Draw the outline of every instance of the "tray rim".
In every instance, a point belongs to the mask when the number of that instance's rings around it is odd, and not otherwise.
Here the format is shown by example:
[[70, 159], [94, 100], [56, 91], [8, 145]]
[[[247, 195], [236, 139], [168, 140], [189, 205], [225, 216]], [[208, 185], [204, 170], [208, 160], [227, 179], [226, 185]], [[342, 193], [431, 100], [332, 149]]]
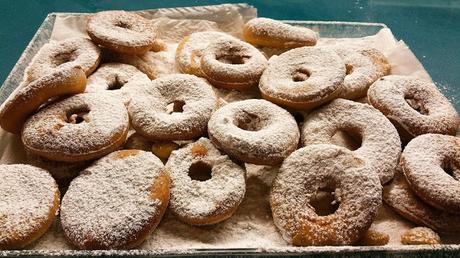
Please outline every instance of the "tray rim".
[[110, 256], [114, 255], [119, 256], [130, 256], [145, 257], [149, 256], [166, 257], [189, 256], [187, 257], [232, 255], [235, 256], [257, 256], [261, 255], [270, 256], [294, 256], [317, 255], [324, 255], [328, 257], [345, 257], [349, 255], [370, 255], [377, 257], [385, 257], [393, 255], [406, 255], [403, 257], [420, 257], [420, 255], [436, 254], [440, 256], [447, 253], [460, 254], [460, 245], [454, 244], [447, 244], [445, 245], [416, 245], [386, 246], [320, 246], [298, 247], [262, 248], [226, 248], [211, 249], [207, 248], [199, 249], [164, 249], [148, 250], [142, 249], [120, 250], [10, 250], [0, 251], [0, 257], [22, 257], [27, 256], [31, 257], [42, 256], [57, 257], [55, 256], [76, 257], [91, 257]]
[[[47, 256], [64, 256], [68, 257], [81, 256], [108, 256], [112, 255], [123, 256], [137, 256], [141, 257], [152, 256], [161, 256], [165, 257], [182, 256], [222, 256], [226, 255], [249, 256], [258, 256], [263, 255], [268, 256], [277, 255], [281, 256], [318, 255], [322, 255], [334, 257], [344, 257], [348, 255], [372, 255], [378, 257], [385, 257], [393, 255], [399, 255], [416, 256], [435, 252], [437, 256], [448, 255], [448, 253], [460, 254], [460, 244], [443, 244], [441, 245], [428, 245], [408, 246], [404, 245], [392, 246], [347, 246], [297, 247], [263, 248], [236, 248], [196, 249], [168, 249], [146, 250], [142, 249], [124, 250], [16, 250], [0, 250], [0, 257]], [[26, 57], [28, 51], [38, 39], [45, 28], [45, 22], [50, 21], [54, 27], [54, 20], [59, 15], [87, 15], [90, 13], [60, 12], [52, 12], [47, 15], [24, 50], [16, 63], [2, 84], [0, 90], [0, 98], [5, 95], [9, 95], [14, 89], [10, 92], [4, 87], [6, 83], [12, 79], [14, 75], [20, 69], [19, 65]], [[281, 20], [290, 24], [321, 25], [332, 25], [363, 26], [388, 28], [386, 24], [382, 23], [362, 22], [327, 21], [285, 20]]]

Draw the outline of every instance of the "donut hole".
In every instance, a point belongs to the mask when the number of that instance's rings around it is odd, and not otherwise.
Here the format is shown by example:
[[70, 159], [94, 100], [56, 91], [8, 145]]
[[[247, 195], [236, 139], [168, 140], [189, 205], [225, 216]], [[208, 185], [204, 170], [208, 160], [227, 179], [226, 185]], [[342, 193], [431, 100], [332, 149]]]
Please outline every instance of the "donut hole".
[[180, 100], [176, 100], [167, 104], [167, 108], [166, 106], [167, 112], [169, 114], [175, 113], [179, 113], [183, 112], [183, 108], [185, 104], [185, 102]]
[[354, 68], [352, 64], [347, 64], [345, 65], [346, 71], [346, 75], [348, 75], [352, 73]]
[[299, 68], [299, 69], [295, 71], [292, 75], [292, 78], [294, 82], [299, 82], [306, 81], [311, 75], [311, 71], [306, 68]]
[[206, 181], [210, 179], [211, 179], [212, 170], [212, 166], [209, 164], [205, 162], [200, 160], [195, 162], [190, 165], [188, 174], [191, 179], [197, 181]]
[[71, 50], [73, 51], [63, 52], [59, 53], [54, 56], [54, 64], [57, 66], [59, 66], [66, 63], [74, 61], [76, 58], [76, 50]]
[[236, 117], [235, 121], [235, 125], [239, 128], [246, 131], [257, 131], [261, 130], [264, 126], [263, 120], [259, 115], [248, 112], [243, 110], [243, 111], [239, 113]]
[[421, 101], [417, 99], [412, 97], [413, 96], [405, 96], [405, 100], [408, 105], [413, 109], [419, 113], [423, 115], [429, 115], [429, 113], [427, 109], [426, 109]]
[[323, 187], [319, 189], [318, 190], [315, 196], [311, 199], [309, 204], [314, 208], [315, 212], [318, 216], [325, 216], [330, 215], [335, 213], [339, 207], [340, 204], [335, 196], [335, 189], [334, 189], [330, 187]]
[[90, 111], [88, 108], [78, 108], [80, 109], [75, 109], [68, 112], [67, 111], [66, 118], [66, 122], [72, 124], [79, 124], [85, 122], [89, 122], [89, 117], [88, 115]]
[[127, 23], [123, 21], [117, 21], [114, 25], [117, 27], [130, 30], [132, 28], [131, 24]]
[[226, 64], [239, 65], [247, 63], [245, 62], [250, 58], [248, 57], [250, 56], [234, 54], [236, 55], [221, 55], [216, 58], [218, 61]]
[[120, 80], [118, 76], [116, 76], [108, 85], [108, 90], [117, 90], [121, 89], [124, 85], [125, 84], [124, 82]]
[[447, 158], [442, 162], [442, 166], [441, 166], [445, 172], [456, 180], [460, 180], [460, 168], [459, 164], [455, 160]]
[[336, 145], [341, 146], [353, 151], [358, 149], [361, 147], [362, 143], [362, 137], [360, 133], [356, 130], [350, 129], [351, 128], [347, 128], [345, 129], [341, 129], [336, 131], [336, 132], [331, 138], [331, 143], [335, 144]]

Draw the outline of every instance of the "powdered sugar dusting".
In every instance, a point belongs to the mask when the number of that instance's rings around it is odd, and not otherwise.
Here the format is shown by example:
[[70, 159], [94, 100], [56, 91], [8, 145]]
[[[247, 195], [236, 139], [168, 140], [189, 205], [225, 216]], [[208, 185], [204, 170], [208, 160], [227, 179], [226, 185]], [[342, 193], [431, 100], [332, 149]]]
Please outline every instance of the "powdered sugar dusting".
[[55, 208], [55, 200], [58, 190], [56, 183], [50, 175], [44, 170], [29, 165], [19, 164], [13, 165], [0, 165], [0, 249], [6, 248], [19, 242], [25, 244], [32, 234], [36, 234], [47, 222], [49, 217], [53, 217], [55, 213], [50, 216], [50, 212]]
[[203, 77], [204, 75], [200, 68], [201, 64], [201, 58], [203, 51], [212, 41], [222, 37], [223, 38], [227, 38], [232, 36], [221, 32], [213, 31], [205, 31], [203, 32], [196, 32], [191, 34], [183, 39], [179, 44], [176, 51], [176, 63], [180, 70], [184, 73], [192, 74]]
[[[422, 199], [433, 206], [448, 212], [460, 213], [460, 173], [458, 165], [460, 150], [460, 139], [454, 136], [434, 134], [426, 134], [417, 137], [410, 142], [405, 148], [401, 158], [401, 165], [404, 173], [414, 192]], [[450, 175], [444, 170], [452, 170]]]
[[230, 156], [243, 161], [258, 164], [278, 164], [293, 151], [297, 148], [298, 141], [300, 136], [296, 122], [292, 116], [285, 110], [265, 100], [260, 100], [253, 99], [235, 102], [226, 105], [217, 110], [212, 116], [208, 124], [208, 132], [211, 139], [218, 147], [223, 150]]
[[387, 117], [401, 126], [409, 133], [414, 136], [426, 133], [438, 133], [455, 135], [457, 128], [460, 123], [458, 115], [455, 109], [447, 99], [437, 88], [434, 84], [428, 81], [409, 76], [390, 75], [381, 78], [371, 85], [368, 92], [368, 97], [371, 104], [382, 112]]
[[275, 20], [267, 18], [254, 18], [245, 24], [243, 29], [244, 31], [245, 40], [257, 45], [262, 45], [288, 48], [304, 46], [310, 46], [315, 45], [318, 38], [317, 33], [307, 28], [298, 26], [294, 26]]
[[[298, 102], [302, 103], [316, 101], [326, 98], [341, 87], [345, 76], [345, 65], [341, 58], [333, 51], [329, 49], [318, 47], [303, 47], [290, 50], [278, 56], [274, 56], [269, 59], [269, 65], [262, 75], [260, 80], [259, 87], [262, 93], [271, 97], [292, 102]], [[294, 78], [295, 74], [299, 74], [299, 78]]]
[[278, 170], [273, 167], [251, 165], [247, 165], [246, 195], [243, 201], [233, 216], [223, 222], [213, 225], [197, 227], [180, 222], [172, 213], [167, 213], [163, 219], [159, 227], [145, 243], [141, 248], [144, 249], [155, 250], [163, 248], [185, 250], [204, 248], [250, 248], [283, 247], [288, 245], [281, 237], [273, 223], [268, 198], [271, 182]]
[[238, 101], [252, 99], [257, 99], [261, 98], [260, 92], [258, 88], [256, 87], [251, 88], [251, 89], [243, 91], [235, 90], [236, 89], [231, 90], [222, 88], [213, 88], [219, 100], [218, 106], [220, 107], [226, 105], [226, 104]]
[[[221, 154], [212, 144], [207, 138], [200, 138], [199, 140], [173, 152], [167, 162], [165, 167], [171, 176], [171, 189], [170, 210], [180, 218], [184, 218], [188, 221], [195, 221], [201, 224], [213, 224], [221, 220], [212, 219], [213, 216], [220, 216], [224, 219], [234, 212], [243, 199], [246, 190], [245, 179], [245, 171], [226, 156]], [[198, 162], [202, 162], [211, 167], [211, 179], [204, 181], [193, 180], [188, 174], [190, 167]], [[196, 147], [206, 150], [205, 154], [194, 154], [193, 150]]]
[[393, 177], [395, 169], [397, 165], [401, 151], [401, 142], [397, 131], [388, 119], [370, 105], [355, 102], [343, 99], [336, 99], [330, 103], [314, 111], [307, 116], [301, 131], [302, 137], [302, 144], [307, 145], [323, 143], [332, 143], [333, 137], [338, 131], [353, 132], [359, 136], [362, 142], [358, 149], [354, 151], [358, 156], [364, 160], [373, 168], [369, 173], [376, 172], [379, 176], [382, 184], [389, 182]]
[[57, 182], [60, 185], [66, 186], [70, 181], [74, 178], [87, 166], [89, 165], [89, 162], [82, 161], [80, 162], [62, 162], [49, 160], [28, 152], [26, 153], [27, 162], [32, 165], [43, 169], [47, 170]]
[[154, 52], [155, 51], [150, 51], [142, 55], [142, 59], [149, 63], [155, 70], [156, 77], [159, 77], [171, 74], [180, 73], [176, 66], [175, 59], [175, 54], [178, 44], [174, 43], [166, 43], [166, 49], [162, 51]]
[[235, 38], [227, 37], [223, 37], [214, 40], [203, 50], [201, 60], [201, 69], [206, 78], [212, 83], [227, 88], [247, 88], [258, 84], [260, 76], [261, 76], [267, 65], [267, 60], [263, 54], [258, 49], [247, 43]]
[[390, 74], [390, 65], [384, 55], [376, 49], [368, 47], [364, 48], [345, 46], [340, 45], [332, 48], [342, 58], [346, 66], [347, 74], [345, 77], [342, 89], [339, 97], [350, 99], [357, 99], [366, 96], [369, 86], [375, 81], [381, 77]]
[[404, 219], [396, 213], [389, 207], [384, 203], [380, 208], [378, 213], [370, 228], [370, 229], [378, 231], [389, 235], [390, 239], [389, 240], [388, 245], [401, 245], [401, 235], [407, 230], [415, 226], [409, 221]]
[[157, 36], [157, 30], [151, 21], [142, 17], [134, 13], [123, 11], [104, 11], [95, 14], [90, 17], [87, 25], [87, 29], [90, 35], [104, 41], [114, 45], [119, 45], [125, 47], [139, 47], [153, 45]]
[[85, 72], [87, 76], [92, 73], [99, 63], [100, 59], [101, 51], [90, 39], [74, 37], [76, 38], [71, 38], [61, 41], [53, 41], [44, 45], [35, 56], [27, 68], [25, 73], [28, 81], [32, 81], [53, 72], [64, 64], [71, 66], [80, 66]]
[[133, 239], [147, 227], [151, 227], [151, 221], [156, 217], [162, 215], [161, 207], [168, 201], [152, 197], [152, 187], [164, 171], [162, 162], [151, 153], [140, 151], [117, 151], [97, 161], [91, 166], [84, 170], [79, 177], [72, 181], [62, 201], [61, 214], [61, 221], [65, 234], [72, 243], [81, 248], [87, 248], [92, 245], [102, 248], [116, 249], [130, 246]]
[[395, 176], [391, 184], [384, 186], [383, 200], [397, 212], [402, 216], [417, 224], [429, 227], [441, 233], [451, 233], [460, 232], [460, 218], [458, 215], [446, 212], [435, 208], [425, 203], [412, 191], [403, 174], [402, 171], [398, 171]]
[[11, 132], [19, 134], [26, 119], [41, 106], [45, 104], [51, 99], [61, 97], [70, 94], [79, 93], [84, 90], [84, 83], [86, 79], [81, 68], [72, 66], [69, 64], [65, 64], [51, 74], [48, 74], [30, 83], [23, 82], [8, 98], [0, 107], [0, 115], [2, 127]]
[[[376, 174], [367, 172], [370, 168], [366, 166], [364, 161], [350, 151], [344, 148], [327, 144], [319, 144], [305, 147], [294, 152], [284, 161], [273, 184], [270, 200], [274, 221], [286, 241], [295, 245], [349, 245], [355, 243], [370, 226], [381, 204], [381, 186]], [[340, 202], [338, 209], [332, 214], [325, 216], [318, 216], [310, 203], [320, 188], [325, 186], [335, 188], [335, 199]]]
[[147, 80], [148, 78], [145, 74], [140, 71], [135, 67], [127, 64], [117, 63], [106, 63], [101, 65], [95, 73], [88, 77], [86, 92], [95, 92], [107, 90], [119, 90], [110, 88], [116, 86], [121, 87], [118, 89], [124, 89], [123, 85], [127, 83], [132, 80], [134, 81], [139, 80]]
[[88, 77], [86, 92], [99, 92], [123, 99], [124, 103], [128, 103], [130, 99], [130, 89], [137, 84], [147, 82], [151, 82], [147, 75], [140, 71], [135, 67], [128, 64], [116, 63], [105, 63], [100, 66], [95, 73]]
[[[133, 95], [128, 107], [129, 112], [132, 124], [136, 131], [152, 140], [185, 140], [192, 139], [201, 135], [205, 132], [207, 123], [212, 113], [215, 109], [217, 105], [217, 99], [210, 85], [204, 80], [193, 75], [175, 74], [158, 78], [150, 83], [141, 85], [136, 89], [138, 94]], [[167, 108], [169, 104], [176, 103], [182, 104], [182, 112], [168, 112]]]
[[[64, 155], [71, 156], [86, 155], [84, 154], [95, 152], [112, 145], [114, 140], [118, 140], [127, 132], [129, 119], [126, 109], [121, 100], [99, 93], [84, 93], [70, 97], [46, 107], [28, 119], [24, 126], [22, 133], [22, 140], [26, 148], [33, 152], [40, 152], [55, 153], [58, 157]], [[85, 114], [81, 116], [84, 121], [80, 123], [72, 123], [70, 115], [81, 112]]]
[[139, 70], [146, 74], [150, 79], [155, 79], [157, 76], [157, 72], [156, 67], [153, 66], [146, 58], [149, 52], [139, 55], [131, 55], [120, 53], [115, 52], [108, 49], [103, 49], [103, 61], [108, 63], [111, 62], [123, 63], [128, 64], [134, 66]]

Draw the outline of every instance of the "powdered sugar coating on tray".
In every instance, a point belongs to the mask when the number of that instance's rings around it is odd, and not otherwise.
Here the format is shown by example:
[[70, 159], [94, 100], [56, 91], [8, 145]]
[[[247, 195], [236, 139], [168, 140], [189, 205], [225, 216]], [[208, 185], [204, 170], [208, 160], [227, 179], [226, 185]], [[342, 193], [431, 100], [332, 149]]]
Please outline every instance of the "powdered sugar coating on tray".
[[[204, 80], [193, 75], [181, 74], [173, 74], [159, 78], [149, 83], [143, 84], [136, 88], [137, 94], [132, 96], [128, 109], [133, 127], [141, 134], [152, 140], [186, 140], [195, 138], [202, 135], [206, 130], [207, 123], [212, 113], [215, 109], [217, 105], [217, 99], [210, 85]], [[168, 105], [177, 105], [181, 111], [168, 110]]]
[[401, 152], [401, 142], [398, 133], [395, 128], [387, 118], [377, 110], [369, 105], [343, 99], [337, 99], [314, 111], [307, 116], [301, 130], [302, 144], [304, 145], [332, 143], [334, 135], [339, 131], [345, 132], [352, 135], [356, 135], [361, 143], [354, 153], [367, 162], [372, 169], [369, 173], [378, 173], [382, 184], [389, 182], [393, 177], [395, 169], [399, 161], [399, 157]]
[[[179, 150], [173, 151], [166, 164], [166, 168], [171, 177], [171, 189], [170, 210], [180, 218], [185, 218], [186, 223], [188, 221], [198, 222], [198, 224], [214, 224], [231, 215], [243, 200], [246, 191], [245, 178], [245, 171], [226, 156], [222, 154], [212, 145], [211, 141], [205, 138], [200, 138], [198, 141], [194, 142]], [[211, 168], [211, 178], [207, 180], [203, 181], [194, 180], [189, 174], [191, 166], [198, 163], [205, 164]], [[212, 218], [219, 217], [219, 219]]]
[[[356, 242], [370, 226], [376, 216], [381, 203], [381, 187], [377, 174], [368, 172], [369, 168], [364, 161], [347, 149], [329, 144], [318, 144], [305, 147], [293, 152], [283, 163], [278, 174], [273, 183], [270, 197], [270, 201], [274, 222], [286, 241], [295, 245], [350, 245]], [[335, 192], [335, 199], [340, 203], [338, 208], [334, 213], [324, 216], [319, 216], [310, 202], [322, 187], [328, 187]]]
[[154, 185], [159, 178], [164, 172], [164, 167], [161, 161], [151, 153], [136, 150], [114, 152], [102, 158], [86, 169], [71, 183], [62, 201], [61, 210], [61, 221], [65, 234], [71, 242], [81, 248], [86, 248], [92, 245], [102, 248], [116, 249], [132, 245], [131, 241], [147, 227], [151, 226], [151, 221], [162, 213], [161, 208], [166, 200], [161, 200], [153, 197]]
[[224, 150], [229, 156], [249, 163], [260, 164], [278, 164], [293, 151], [297, 148], [298, 142], [300, 135], [296, 121], [289, 112], [270, 102], [260, 99], [251, 99], [231, 103], [224, 106], [217, 110], [212, 116], [208, 124], [208, 132], [211, 139], [218, 148]]
[[13, 165], [0, 165], [0, 247], [10, 245], [14, 242], [20, 241], [27, 244], [26, 240], [30, 238], [32, 234], [36, 234], [47, 222], [49, 218], [53, 218], [56, 214], [50, 214], [53, 210], [57, 210], [56, 205], [56, 198], [60, 198], [57, 186], [54, 180], [45, 170], [28, 165], [19, 164]]
[[35, 56], [25, 71], [27, 81], [32, 81], [53, 72], [64, 64], [70, 66], [80, 66], [85, 71], [86, 75], [90, 75], [96, 68], [101, 58], [101, 51], [90, 39], [74, 37], [61, 41], [53, 41], [44, 45]]

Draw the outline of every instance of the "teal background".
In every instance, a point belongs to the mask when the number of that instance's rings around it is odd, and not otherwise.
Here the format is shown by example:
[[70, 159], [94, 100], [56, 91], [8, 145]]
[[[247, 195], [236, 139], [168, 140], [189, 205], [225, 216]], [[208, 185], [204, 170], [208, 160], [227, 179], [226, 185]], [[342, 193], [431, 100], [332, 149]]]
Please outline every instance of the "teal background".
[[35, 32], [49, 12], [94, 12], [109, 9], [118, 9], [133, 10], [166, 7], [207, 5], [234, 2], [246, 2], [258, 8], [258, 15], [278, 19], [380, 22], [388, 25], [398, 39], [402, 39], [408, 44], [436, 82], [442, 88], [449, 88], [456, 92], [460, 84], [460, 0], [431, 1], [425, 0], [358, 0], [348, 1], [307, 0], [231, 1], [168, 1], [144, 0], [97, 0], [91, 1], [75, 0], [0, 0], [0, 82], [4, 81]]

